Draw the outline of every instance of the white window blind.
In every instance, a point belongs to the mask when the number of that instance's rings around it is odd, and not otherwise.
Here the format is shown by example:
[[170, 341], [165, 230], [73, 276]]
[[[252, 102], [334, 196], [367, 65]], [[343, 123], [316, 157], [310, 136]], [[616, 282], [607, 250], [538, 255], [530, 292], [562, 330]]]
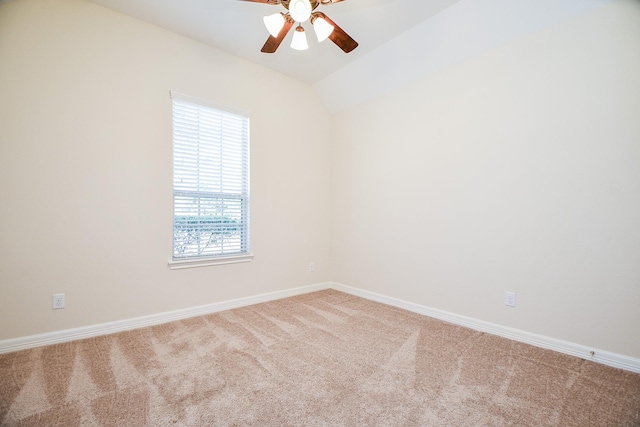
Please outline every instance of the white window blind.
[[249, 117], [215, 108], [202, 101], [196, 101], [189, 97], [172, 93], [173, 117], [173, 204], [174, 215], [173, 261], [223, 257], [249, 254]]

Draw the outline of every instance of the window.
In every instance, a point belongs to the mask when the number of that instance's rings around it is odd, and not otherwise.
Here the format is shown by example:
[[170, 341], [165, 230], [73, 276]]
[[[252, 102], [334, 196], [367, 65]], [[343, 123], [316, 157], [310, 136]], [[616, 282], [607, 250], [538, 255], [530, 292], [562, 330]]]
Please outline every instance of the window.
[[249, 118], [245, 115], [219, 109], [205, 102], [172, 92], [173, 119], [173, 257], [172, 268], [244, 261], [250, 260], [249, 247]]

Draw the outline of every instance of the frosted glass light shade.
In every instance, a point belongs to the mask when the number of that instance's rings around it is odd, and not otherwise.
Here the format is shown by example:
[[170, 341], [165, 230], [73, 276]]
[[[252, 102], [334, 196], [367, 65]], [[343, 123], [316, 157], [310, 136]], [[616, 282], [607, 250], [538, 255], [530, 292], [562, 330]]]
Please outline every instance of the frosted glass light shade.
[[308, 50], [308, 45], [305, 32], [302, 26], [298, 26], [295, 31], [293, 37], [290, 47], [297, 50]]
[[311, 16], [312, 8], [309, 0], [292, 0], [289, 4], [289, 11], [292, 18], [296, 21], [300, 23], [305, 22]]
[[269, 32], [273, 37], [277, 37], [284, 25], [285, 21], [283, 14], [278, 12], [268, 16], [263, 17], [263, 19], [265, 26]]
[[318, 42], [321, 42], [327, 39], [334, 29], [334, 26], [328, 23], [323, 17], [318, 17], [312, 21], [313, 25], [317, 38]]

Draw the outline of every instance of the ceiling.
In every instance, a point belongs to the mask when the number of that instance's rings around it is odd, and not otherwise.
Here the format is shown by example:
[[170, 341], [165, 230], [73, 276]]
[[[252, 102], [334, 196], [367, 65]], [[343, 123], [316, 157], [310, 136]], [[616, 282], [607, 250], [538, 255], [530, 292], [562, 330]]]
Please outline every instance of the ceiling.
[[266, 54], [259, 52], [269, 35], [262, 21], [262, 16], [285, 10], [283, 6], [235, 0], [88, 0], [94, 3], [112, 9], [183, 35], [311, 85], [331, 113], [347, 109], [411, 82], [483, 53], [611, 3], [625, 0], [348, 0], [318, 8], [355, 39], [360, 46], [347, 55], [328, 39], [320, 44], [316, 41], [309, 23], [305, 23], [310, 47], [305, 51], [296, 51], [289, 47], [292, 34], [288, 35], [275, 54]]
[[318, 44], [308, 22], [303, 25], [308, 32], [309, 50], [297, 51], [289, 48], [292, 30], [275, 54], [265, 54], [259, 51], [269, 35], [261, 20], [263, 16], [280, 11], [286, 11], [285, 7], [235, 0], [89, 0], [95, 3], [157, 25], [279, 72], [309, 84], [313, 84], [407, 30], [460, 0], [348, 0], [325, 6], [319, 6], [317, 10], [322, 11], [359, 43], [359, 47], [347, 55], [329, 40]]

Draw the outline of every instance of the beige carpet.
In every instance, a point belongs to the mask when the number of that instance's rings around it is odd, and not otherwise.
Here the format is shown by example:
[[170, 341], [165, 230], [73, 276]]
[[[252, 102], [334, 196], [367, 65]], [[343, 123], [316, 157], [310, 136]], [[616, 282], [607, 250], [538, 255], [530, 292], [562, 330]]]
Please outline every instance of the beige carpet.
[[438, 426], [627, 426], [640, 427], [640, 375], [634, 374], [456, 326], [331, 290], [314, 293], [148, 328], [64, 344], [0, 355], [0, 425], [5, 426]]

